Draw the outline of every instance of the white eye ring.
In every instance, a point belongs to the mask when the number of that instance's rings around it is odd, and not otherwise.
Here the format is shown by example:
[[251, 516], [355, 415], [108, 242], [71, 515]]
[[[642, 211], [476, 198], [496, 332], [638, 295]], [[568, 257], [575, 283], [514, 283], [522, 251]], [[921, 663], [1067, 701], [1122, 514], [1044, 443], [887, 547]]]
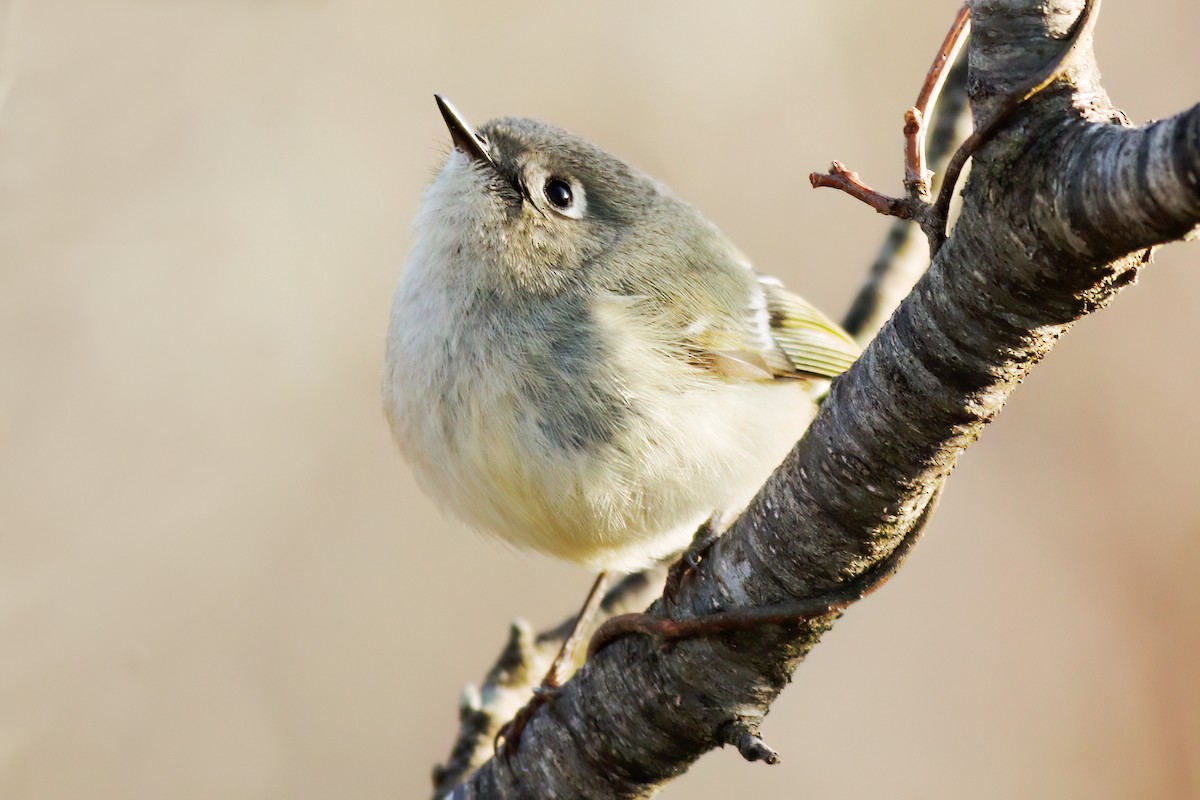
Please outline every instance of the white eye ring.
[[581, 219], [585, 214], [587, 205], [584, 187], [576, 180], [566, 176], [538, 170], [535, 174], [530, 176], [529, 184], [536, 204], [561, 216], [573, 219]]

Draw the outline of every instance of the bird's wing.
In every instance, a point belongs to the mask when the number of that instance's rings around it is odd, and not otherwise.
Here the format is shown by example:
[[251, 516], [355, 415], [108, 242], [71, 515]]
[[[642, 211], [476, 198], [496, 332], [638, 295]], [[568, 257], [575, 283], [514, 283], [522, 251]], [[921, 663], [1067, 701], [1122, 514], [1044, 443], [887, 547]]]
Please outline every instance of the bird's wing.
[[771, 338], [787, 357], [794, 375], [833, 378], [849, 368], [861, 353], [861, 348], [848, 333], [800, 296], [789, 292], [772, 279], [759, 279], [765, 296]]
[[657, 256], [663, 247], [635, 247], [607, 260], [604, 291], [620, 325], [638, 330], [657, 351], [684, 360], [720, 376], [738, 380], [772, 380], [782, 378], [832, 379], [847, 369], [861, 352], [853, 338], [803, 298], [784, 289], [778, 281], [755, 271], [748, 259], [714, 228], [697, 228], [690, 240], [671, 239], [670, 245], [675, 248], [674, 268], [664, 269]]
[[[685, 288], [677, 282], [665, 292], [661, 286], [650, 292], [609, 297], [602, 307], [617, 312], [613, 319], [620, 327], [635, 326], [648, 336], [656, 351], [678, 358], [717, 375], [734, 380], [773, 380], [783, 378], [808, 378], [831, 379], [847, 369], [857, 358], [861, 349], [847, 333], [801, 297], [783, 289], [777, 281], [750, 273], [752, 280], [719, 286], [697, 274]], [[682, 309], [705, 309], [687, 312]]]
[[697, 361], [713, 371], [731, 378], [833, 378], [845, 371], [860, 355], [861, 349], [852, 337], [804, 298], [786, 290], [778, 279], [756, 272], [749, 259], [722, 237], [715, 257], [709, 257], [698, 278], [707, 277], [724, 289], [716, 293], [721, 301], [709, 306], [724, 308], [724, 313], [707, 320], [705, 325], [693, 324], [694, 332], [687, 340]]

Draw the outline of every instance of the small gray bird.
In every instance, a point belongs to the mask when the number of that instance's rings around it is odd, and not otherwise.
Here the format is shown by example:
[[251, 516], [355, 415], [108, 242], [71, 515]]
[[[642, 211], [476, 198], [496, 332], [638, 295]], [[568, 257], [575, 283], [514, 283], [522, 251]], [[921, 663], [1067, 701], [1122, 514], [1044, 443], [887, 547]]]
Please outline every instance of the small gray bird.
[[437, 98], [456, 147], [425, 193], [414, 227], [415, 243], [394, 295], [383, 379], [384, 406], [395, 438], [425, 490], [468, 523], [512, 543], [604, 571], [637, 569], [684, 550], [701, 524], [718, 513], [736, 517], [803, 433], [831, 379], [849, 367], [860, 352], [852, 338], [803, 299], [759, 273], [711, 222], [657, 181], [584, 139], [536, 119], [500, 118], [475, 130], [441, 97]]

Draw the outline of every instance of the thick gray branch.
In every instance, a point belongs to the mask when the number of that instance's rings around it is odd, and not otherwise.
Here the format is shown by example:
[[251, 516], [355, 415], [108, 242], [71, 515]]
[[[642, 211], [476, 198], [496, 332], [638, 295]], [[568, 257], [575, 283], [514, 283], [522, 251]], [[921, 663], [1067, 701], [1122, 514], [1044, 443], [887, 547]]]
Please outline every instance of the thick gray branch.
[[[1181, 235], [1200, 221], [1197, 187], [1197, 110], [1141, 131], [1128, 129], [1100, 90], [1090, 47], [1084, 47], [1064, 82], [1034, 97], [976, 157], [959, 222], [934, 262], [851, 370], [839, 379], [808, 433], [679, 594], [677, 607], [653, 606], [677, 618], [740, 606], [762, 606], [826, 593], [872, 569], [911, 530], [965, 448], [974, 442], [1022, 378], [1077, 318], [1101, 307], [1134, 278], [1143, 261], [1136, 251]], [[622, 639], [598, 653], [528, 725], [518, 753], [508, 762], [489, 761], [454, 793], [462, 798], [647, 797], [734, 731], [753, 732], [801, 659], [834, 621], [829, 617], [679, 643], [668, 653], [643, 636]], [[1052, 62], [1084, 0], [978, 0], [973, 7], [972, 96], [977, 116]]]
[[1189, 234], [1200, 215], [1200, 104], [1182, 114], [1136, 130], [1094, 125], [1078, 132], [1057, 158], [1061, 171], [1054, 183], [1054, 213], [1059, 219], [1059, 229], [1049, 231], [1058, 247], [1066, 249], [1084, 247], [1097, 258], [1118, 255], [1140, 247], [1172, 241]]

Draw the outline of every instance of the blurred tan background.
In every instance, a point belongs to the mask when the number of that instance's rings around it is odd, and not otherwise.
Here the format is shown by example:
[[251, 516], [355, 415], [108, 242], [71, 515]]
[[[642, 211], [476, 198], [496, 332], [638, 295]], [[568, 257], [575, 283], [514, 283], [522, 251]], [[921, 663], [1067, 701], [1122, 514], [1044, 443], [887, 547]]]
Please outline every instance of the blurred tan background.
[[[517, 113], [550, 118], [637, 162], [703, 208], [750, 256], [837, 316], [848, 304], [887, 222], [843, 196], [808, 189], [805, 175], [839, 157], [885, 190], [900, 184], [900, 119], [957, 4], [955, 0], [902, 3], [443, 3], [229, 0], [0, 0], [3, 51], [0, 120], [0, 797], [13, 800], [84, 798], [405, 798], [426, 796], [430, 766], [448, 752], [459, 691], [492, 661], [512, 616], [554, 623], [577, 606], [591, 577], [577, 568], [510, 552], [446, 519], [419, 492], [391, 444], [379, 408], [377, 380], [391, 290], [409, 244], [408, 222], [448, 140], [430, 95], [445, 92], [474, 120]], [[1200, 798], [1200, 430], [1194, 420], [1200, 381], [1200, 245], [1170, 247], [1113, 308], [1082, 324], [1047, 359], [957, 471], [926, 541], [894, 584], [848, 614], [799, 673], [763, 729], [786, 760], [773, 769], [714, 752], [668, 790], [669, 797], [986, 798]], [[1200, 100], [1199, 9], [1194, 0], [1105, 4], [1097, 46], [1110, 95], [1138, 121], [1168, 115]]]

